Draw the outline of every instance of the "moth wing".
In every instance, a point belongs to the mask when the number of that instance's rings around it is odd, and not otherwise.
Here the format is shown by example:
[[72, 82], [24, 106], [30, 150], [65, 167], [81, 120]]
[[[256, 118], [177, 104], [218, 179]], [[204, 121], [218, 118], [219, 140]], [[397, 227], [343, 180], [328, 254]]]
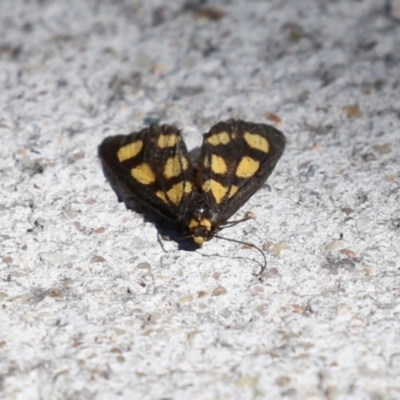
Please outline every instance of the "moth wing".
[[189, 160], [188, 152], [179, 130], [172, 126], [165, 125], [159, 126], [154, 124], [149, 127], [128, 135], [119, 135], [106, 138], [98, 148], [98, 154], [102, 164], [105, 175], [114, 189], [124, 201], [133, 202], [135, 206], [153, 211], [172, 221], [176, 221], [186, 208], [193, 185], [193, 168]]
[[199, 164], [201, 190], [203, 191], [216, 224], [223, 224], [262, 186], [272, 172], [277, 162], [283, 153], [285, 145], [285, 138], [283, 134], [272, 126], [247, 122], [240, 120], [229, 120], [215, 124], [206, 135], [205, 133]]

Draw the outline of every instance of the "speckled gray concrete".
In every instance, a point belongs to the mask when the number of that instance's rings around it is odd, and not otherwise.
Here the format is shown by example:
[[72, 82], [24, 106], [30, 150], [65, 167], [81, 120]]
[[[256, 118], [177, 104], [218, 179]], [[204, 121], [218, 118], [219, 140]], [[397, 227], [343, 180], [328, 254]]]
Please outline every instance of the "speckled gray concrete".
[[[396, 18], [398, 3], [386, 8], [375, 0], [353, 1], [274, 0], [207, 3], [226, 14], [176, 1], [50, 1], [30, 2], [4, 0], [0, 1], [0, 194], [0, 345], [1, 399], [32, 399], [400, 399], [400, 85], [400, 27]], [[260, 282], [255, 276], [260, 253], [215, 238], [197, 252], [178, 251], [174, 242], [165, 242], [166, 252], [159, 246], [156, 227], [120, 204], [104, 178], [96, 154], [98, 145], [107, 135], [128, 133], [154, 121], [181, 126], [189, 148], [201, 144], [201, 134], [217, 121], [232, 117], [274, 124], [288, 136], [287, 150], [267, 184], [236, 215], [252, 210], [258, 218], [225, 231], [225, 236], [252, 242], [265, 248], [269, 265]]]

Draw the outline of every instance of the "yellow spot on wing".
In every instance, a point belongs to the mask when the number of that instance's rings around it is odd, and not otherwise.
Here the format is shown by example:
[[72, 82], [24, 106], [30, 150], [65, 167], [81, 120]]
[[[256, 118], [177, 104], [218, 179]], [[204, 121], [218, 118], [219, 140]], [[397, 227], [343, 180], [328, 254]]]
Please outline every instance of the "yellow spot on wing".
[[249, 133], [250, 132], [245, 132], [244, 137], [245, 140], [250, 147], [261, 151], [265, 153], [269, 153], [269, 142], [263, 137], [261, 135]]
[[166, 193], [168, 199], [174, 204], [178, 206], [184, 194], [190, 193], [192, 190], [192, 183], [188, 181], [182, 181], [172, 186]]
[[207, 192], [211, 191], [212, 194], [217, 204], [221, 202], [228, 190], [228, 188], [224, 186], [217, 181], [212, 179], [210, 179], [204, 182], [202, 187], [205, 192]]
[[158, 137], [158, 141], [157, 143], [160, 148], [174, 147], [177, 143], [179, 140], [179, 136], [175, 134], [168, 134], [164, 135], [162, 134]]
[[165, 162], [164, 173], [165, 177], [169, 179], [180, 175], [182, 171], [187, 169], [188, 165], [188, 162], [186, 158], [178, 156], [176, 156], [168, 159], [166, 163]]
[[220, 144], [225, 144], [229, 143], [230, 139], [230, 137], [228, 133], [224, 131], [213, 135], [207, 138], [207, 142], [212, 145], [215, 146], [219, 145]]
[[126, 160], [137, 156], [141, 150], [143, 146], [143, 142], [142, 140], [138, 140], [134, 142], [129, 144], [122, 147], [118, 150], [117, 155], [119, 161], [122, 162]]
[[155, 175], [151, 167], [146, 163], [143, 163], [132, 169], [131, 170], [131, 174], [133, 178], [142, 184], [147, 185], [152, 184], [155, 180]]
[[156, 196], [160, 198], [163, 201], [168, 204], [168, 201], [164, 192], [162, 191], [157, 191], [156, 194]]
[[239, 188], [237, 187], [239, 186], [232, 185], [229, 192], [228, 197], [231, 198], [236, 194]]
[[253, 176], [257, 171], [259, 169], [260, 163], [252, 158], [247, 156], [246, 156], [241, 159], [241, 160], [236, 170], [236, 176], [240, 178], [249, 178]]
[[219, 156], [213, 154], [211, 157], [211, 168], [214, 173], [219, 174], [225, 174], [227, 171], [227, 167], [225, 162], [223, 158]]

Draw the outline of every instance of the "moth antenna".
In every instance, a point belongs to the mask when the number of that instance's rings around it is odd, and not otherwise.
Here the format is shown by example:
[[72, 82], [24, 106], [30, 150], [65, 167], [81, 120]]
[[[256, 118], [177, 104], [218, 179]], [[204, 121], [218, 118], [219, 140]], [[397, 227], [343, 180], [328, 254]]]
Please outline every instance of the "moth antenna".
[[239, 220], [233, 221], [229, 221], [224, 224], [219, 228], [222, 229], [223, 229], [231, 227], [243, 222], [247, 221], [252, 218], [248, 216], [245, 216], [245, 217]]
[[223, 229], [234, 226], [237, 224], [247, 221], [251, 219], [256, 219], [256, 217], [254, 213], [250, 211], [248, 211], [243, 218], [233, 221], [228, 221], [221, 225], [220, 230]]
[[264, 260], [264, 262], [263, 264], [257, 261], [257, 262], [261, 267], [261, 269], [260, 272], [255, 275], [260, 277], [265, 270], [267, 266], [267, 259], [263, 251], [257, 246], [252, 243], [242, 241], [230, 238], [223, 237], [218, 235], [214, 235], [214, 237], [232, 242], [249, 246], [259, 251], [261, 254]]

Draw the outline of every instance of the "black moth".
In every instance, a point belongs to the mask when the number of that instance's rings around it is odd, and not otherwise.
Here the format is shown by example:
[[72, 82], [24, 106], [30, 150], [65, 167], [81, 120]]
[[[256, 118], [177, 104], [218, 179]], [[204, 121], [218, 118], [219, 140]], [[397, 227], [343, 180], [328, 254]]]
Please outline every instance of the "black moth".
[[183, 226], [186, 235], [190, 235], [198, 246], [211, 238], [223, 227], [232, 224], [228, 220], [263, 184], [272, 172], [285, 147], [285, 136], [272, 126], [231, 119], [216, 124], [204, 136], [200, 156], [196, 165], [191, 162], [188, 151], [179, 130], [173, 126], [154, 124], [137, 132], [126, 135], [119, 135], [106, 138], [99, 147], [98, 152], [105, 175], [124, 202], [133, 202], [139, 209], [148, 210]]

